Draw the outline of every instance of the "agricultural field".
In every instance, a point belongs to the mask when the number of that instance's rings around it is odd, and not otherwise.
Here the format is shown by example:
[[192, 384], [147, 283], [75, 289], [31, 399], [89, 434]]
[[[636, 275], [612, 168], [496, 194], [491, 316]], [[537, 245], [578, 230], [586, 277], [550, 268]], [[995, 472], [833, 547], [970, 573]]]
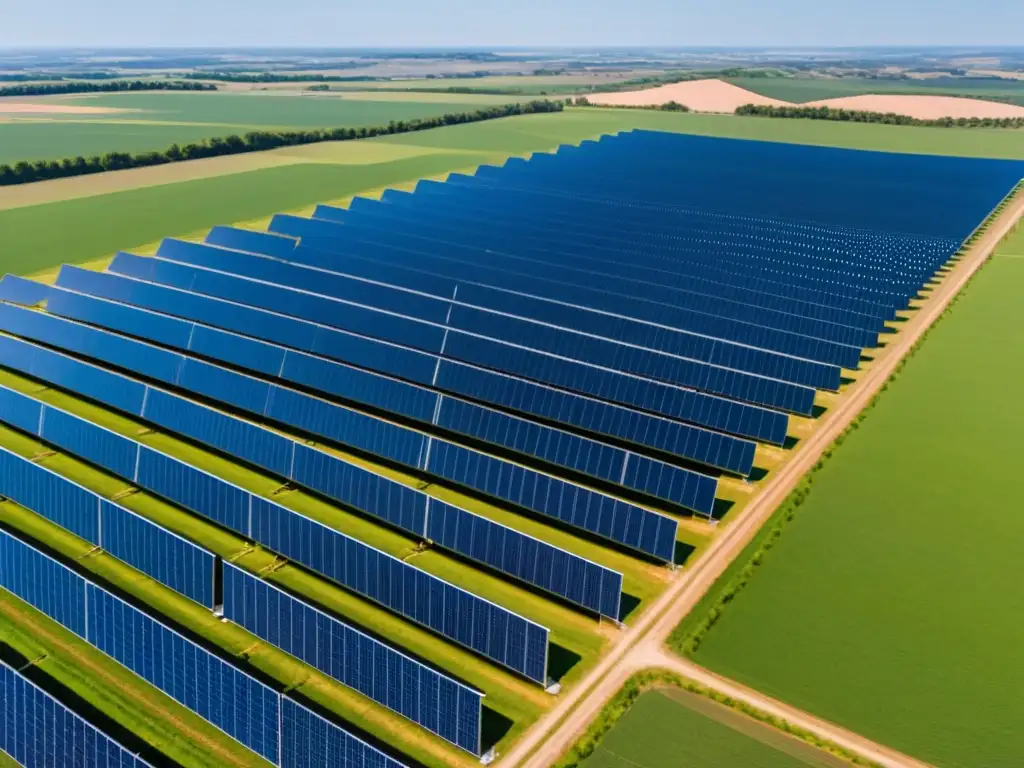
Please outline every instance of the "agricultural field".
[[733, 84], [767, 97], [794, 103], [802, 103], [867, 94], [917, 94], [937, 96], [957, 96], [1008, 102], [1024, 106], [1024, 81], [988, 78], [959, 78], [940, 77], [902, 80], [847, 77], [835, 78], [777, 77], [736, 77], [726, 79]]
[[109, 152], [135, 152], [164, 149], [174, 143], [185, 144], [207, 138], [265, 130], [353, 127], [385, 125], [393, 121], [439, 116], [449, 112], [464, 112], [516, 100], [510, 97], [462, 95], [443, 99], [428, 93], [421, 99], [412, 94], [388, 94], [377, 100], [370, 100], [365, 93], [352, 97], [294, 92], [285, 94], [216, 92], [210, 93], [151, 92], [17, 98], [8, 101], [57, 110], [84, 108], [110, 111], [102, 112], [5, 113], [5, 99], [0, 99], [0, 163], [99, 155]]
[[1024, 425], [1024, 410], [1015, 389], [1024, 371], [1021, 355], [1008, 354], [1024, 316], [1024, 230], [1019, 229], [980, 272], [864, 420], [817, 475], [810, 495], [744, 590], [732, 602], [700, 646], [694, 659], [711, 669], [937, 766], [1015, 766], [1023, 749], [1017, 693], [1024, 681], [1019, 649], [1024, 639], [1024, 609], [1016, 589], [1018, 554], [1016, 544], [1024, 534], [1020, 515], [1015, 514], [1013, 474], [1018, 452], [1014, 447]]
[[[1024, 159], [1024, 132], [944, 129], [688, 114], [681, 115], [633, 110], [573, 109], [557, 114], [531, 115], [358, 142], [323, 144], [236, 157], [47, 182], [26, 188], [0, 188], [0, 228], [7, 237], [0, 272], [31, 274], [65, 262], [93, 261], [121, 249], [138, 248], [167, 235], [186, 235], [217, 224], [261, 219], [277, 211], [297, 209], [438, 175], [487, 163], [501, 163], [508, 155], [521, 155], [635, 127], [739, 138], [753, 138], [864, 149]], [[191, 167], [210, 178], [182, 179]], [[53, 219], [63, 222], [59, 228], [44, 225]]]
[[675, 688], [653, 689], [642, 694], [601, 742], [593, 754], [581, 763], [581, 768], [718, 768], [725, 766], [732, 768], [841, 768], [848, 763], [703, 697]]

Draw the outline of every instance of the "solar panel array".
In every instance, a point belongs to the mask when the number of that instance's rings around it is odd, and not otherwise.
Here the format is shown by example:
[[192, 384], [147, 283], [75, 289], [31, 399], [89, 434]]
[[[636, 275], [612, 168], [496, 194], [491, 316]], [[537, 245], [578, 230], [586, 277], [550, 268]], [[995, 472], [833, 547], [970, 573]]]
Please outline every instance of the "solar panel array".
[[[26, 458], [0, 447], [0, 486], [3, 496], [51, 521], [183, 595], [208, 608], [214, 608], [214, 555], [168, 530]], [[109, 457], [114, 466], [130, 457], [129, 467], [135, 467], [137, 450], [122, 451], [121, 437], [6, 387], [0, 386], [0, 422], [11, 424], [60, 447], [73, 450], [75, 444], [90, 444], [76, 453], [84, 458]], [[110, 468], [103, 460], [93, 462]]]
[[[290, 751], [310, 748], [320, 739], [348, 753], [348, 765], [389, 767], [401, 765], [370, 745], [267, 686], [8, 533], [0, 530], [0, 586], [73, 632], [178, 702], [272, 763], [281, 766], [305, 765], [309, 755]], [[15, 730], [0, 733], [0, 747], [6, 732], [23, 735], [10, 746], [25, 751], [39, 749], [50, 756], [57, 741], [41, 742], [25, 738], [46, 735]], [[32, 716], [8, 706], [6, 724]], [[109, 764], [118, 766], [147, 765], [139, 761]], [[44, 761], [25, 765], [63, 765]], [[311, 733], [310, 724], [316, 719], [316, 733]], [[16, 758], [18, 752], [3, 749]], [[8, 700], [0, 701], [0, 712]]]
[[0, 661], [0, 749], [22, 766], [44, 766], [55, 768], [146, 768], [149, 764], [73, 712], [58, 700], [31, 682], [17, 671]]
[[[26, 430], [130, 482], [267, 547], [365, 597], [543, 685], [547, 680], [548, 629], [520, 616], [344, 534], [142, 444], [9, 389], [0, 386], [0, 421], [4, 421], [5, 401], [17, 412], [32, 414], [31, 422], [41, 428]], [[96, 532], [95, 538], [82, 537], [207, 607], [214, 608], [214, 555], [44, 468], [0, 447], [0, 476], [10, 498], [68, 529], [73, 521]], [[394, 502], [394, 493], [382, 496], [382, 503]]]
[[[119, 253], [104, 273], [65, 266], [53, 287], [8, 275], [0, 283], [0, 365], [251, 465], [369, 519], [598, 615], [620, 618], [623, 575], [518, 529], [554, 527], [657, 561], [674, 561], [679, 514], [716, 515], [719, 475], [754, 476], [758, 444], [786, 446], [793, 420], [817, 416], [818, 392], [838, 392], [861, 360], [1024, 174], [1019, 163], [876, 153], [632, 131], [496, 165], [339, 207], [320, 205], [309, 218], [279, 213], [264, 232], [216, 226], [202, 244], [167, 238], [152, 258]], [[548, 629], [291, 509], [23, 393], [0, 385], [0, 421], [220, 525], [535, 683], [547, 683]], [[316, 768], [346, 765], [391, 768], [400, 764], [286, 696], [275, 693], [7, 534], [0, 536], [0, 583], [277, 765]], [[223, 564], [224, 614], [260, 638], [474, 755], [482, 752], [481, 693], [230, 564]], [[213, 599], [213, 556], [16, 454], [0, 450], [0, 492], [208, 607]], [[479, 514], [393, 479], [389, 466], [506, 507], [511, 514]], [[206, 679], [201, 693], [179, 680]]]

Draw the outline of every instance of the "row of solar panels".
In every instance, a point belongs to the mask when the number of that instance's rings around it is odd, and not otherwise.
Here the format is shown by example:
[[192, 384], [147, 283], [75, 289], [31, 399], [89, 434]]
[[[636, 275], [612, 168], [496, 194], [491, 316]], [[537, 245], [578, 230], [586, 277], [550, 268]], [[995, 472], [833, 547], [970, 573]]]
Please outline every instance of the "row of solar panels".
[[[547, 629], [339, 532], [137, 442], [9, 389], [0, 387], [0, 420], [44, 439], [47, 443], [115, 474], [139, 488], [155, 494], [268, 548], [368, 599], [540, 684], [547, 682]], [[0, 482], [9, 498], [97, 546], [207, 608], [214, 608], [214, 556], [32, 461], [0, 448]], [[588, 572], [573, 568], [574, 581], [585, 584]], [[598, 593], [602, 572], [592, 590]], [[619, 590], [613, 590], [618, 610]]]
[[[621, 599], [622, 579], [621, 574], [483, 517], [433, 499], [367, 471], [335, 455], [285, 435], [178, 395], [29, 342], [0, 334], [0, 346], [5, 366], [41, 381], [95, 401], [175, 434], [242, 460], [378, 519], [436, 542], [440, 546], [529, 585], [541, 589], [594, 612], [617, 619]], [[272, 541], [272, 548], [336, 580], [337, 566], [327, 559], [322, 562], [310, 559], [299, 545], [280, 538]], [[228, 518], [218, 510], [220, 494], [212, 493], [208, 499], [194, 498], [188, 503], [202, 514], [207, 505], [222, 523]], [[255, 535], [257, 531], [250, 529], [244, 504], [233, 515], [243, 533]], [[9, 422], [32, 432], [32, 421], [10, 417]], [[109, 460], [96, 455], [91, 459], [117, 471]], [[133, 464], [125, 476], [135, 478]], [[245, 491], [238, 490], [238, 498], [245, 498]], [[198, 476], [214, 478], [194, 469]], [[423, 498], [421, 504], [407, 501]], [[426, 530], [417, 527], [426, 521]]]
[[[455, 721], [440, 724], [434, 711], [420, 712], [418, 691], [426, 687], [429, 696], [440, 690], [470, 691], [445, 675], [271, 587], [258, 586], [252, 576], [225, 563], [222, 605], [225, 616], [258, 636], [370, 698], [469, 751], [479, 752], [479, 723], [461, 716], [461, 731], [455, 730]], [[278, 519], [253, 524], [276, 531], [279, 535], [302, 537], [308, 549], [322, 553], [324, 544], [337, 544], [335, 564], [342, 568], [343, 584], [475, 650], [482, 648], [489, 657], [498, 658], [517, 671], [528, 670], [543, 678], [547, 660], [547, 631], [519, 617], [354, 540], [333, 532], [327, 542], [315, 540], [322, 527], [267, 502], [251, 507], [254, 520], [276, 508]], [[79, 535], [142, 572], [193, 599], [208, 598], [212, 606], [215, 556], [32, 462], [0, 449], [0, 482], [7, 498]], [[392, 677], [396, 668], [408, 691], [398, 700], [392, 687], [379, 686], [377, 678], [386, 671]], [[288, 524], [283, 515], [308, 525], [304, 531]], [[461, 703], [465, 693], [458, 693], [453, 699]], [[99, 517], [90, 515], [100, 503]], [[59, 412], [47, 410], [50, 421]], [[302, 629], [307, 618], [309, 630]]]
[[[0, 530], [0, 586], [20, 598], [271, 763], [283, 766], [379, 766], [383, 768], [402, 768], [399, 763], [362, 740], [320, 717], [288, 696], [279, 693], [8, 533]], [[0, 737], [0, 747], [25, 765], [83, 765], [84, 756], [106, 754], [107, 765], [146, 766], [68, 712], [48, 714], [44, 709], [56, 703], [10, 679], [4, 672], [5, 694], [11, 689], [14, 695], [0, 703], [5, 728]], [[426, 695], [421, 707], [456, 725], [461, 714], [471, 716], [471, 705], [459, 710], [461, 693], [443, 699], [438, 688], [434, 700]], [[64, 721], [65, 730], [58, 732], [39, 725]], [[250, 576], [252, 589], [263, 583]], [[470, 701], [480, 695], [467, 688]], [[327, 753], [333, 753], [334, 760], [324, 761]], [[42, 754], [42, 762], [31, 761]]]
[[750, 215], [833, 226], [860, 228], [892, 233], [916, 234], [962, 241], [1022, 177], [1019, 161], [883, 153], [693, 136], [639, 130], [561, 150], [553, 157], [535, 156], [541, 163], [511, 161], [508, 165], [530, 172], [546, 162], [546, 187], [564, 189], [571, 186], [594, 195], [605, 195], [634, 203], [697, 207], [740, 215]]
[[[418, 471], [427, 472], [541, 516], [598, 535], [668, 562], [673, 558], [677, 524], [674, 519], [577, 484], [452, 443], [296, 390], [258, 379], [100, 329], [8, 304], [0, 306], [0, 330], [99, 360], [248, 412]], [[411, 518], [401, 518], [394, 509], [385, 520], [423, 537], [426, 518], [426, 498]], [[227, 356], [240, 346], [228, 339], [211, 345]], [[16, 278], [4, 277], [3, 285], [16, 285]], [[109, 314], [95, 319], [112, 324]], [[713, 491], [707, 502], [708, 512], [713, 501]], [[6, 299], [14, 294], [0, 290]]]

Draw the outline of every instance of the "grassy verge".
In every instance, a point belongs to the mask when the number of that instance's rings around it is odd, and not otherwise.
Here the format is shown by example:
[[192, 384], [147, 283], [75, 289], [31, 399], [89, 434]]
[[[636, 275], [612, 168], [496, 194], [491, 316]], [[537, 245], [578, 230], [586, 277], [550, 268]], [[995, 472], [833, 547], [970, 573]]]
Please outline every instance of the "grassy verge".
[[[796, 517], [799, 509], [807, 501], [817, 474], [823, 469], [834, 453], [861, 424], [918, 351], [936, 327], [954, 308], [979, 273], [975, 272], [973, 276], [911, 348], [865, 407], [825, 451], [808, 473], [787, 497], [743, 551], [729, 566], [713, 587], [675, 629], [668, 639], [668, 646], [684, 656], [693, 656], [698, 650], [703, 640], [738, 594], [744, 590], [787, 527]], [[991, 225], [994, 220], [1022, 193], [1023, 184], [1017, 186], [976, 230], [966, 242], [961, 254], [975, 242]]]
[[735, 700], [664, 669], [648, 669], [633, 675], [605, 707], [583, 735], [556, 764], [556, 768], [580, 768], [593, 753], [604, 738], [635, 703], [642, 693], [660, 687], [675, 687], [706, 697], [756, 720], [776, 728], [830, 754], [841, 758], [855, 765], [876, 766], [872, 763], [830, 741], [821, 739], [814, 734], [740, 701]]

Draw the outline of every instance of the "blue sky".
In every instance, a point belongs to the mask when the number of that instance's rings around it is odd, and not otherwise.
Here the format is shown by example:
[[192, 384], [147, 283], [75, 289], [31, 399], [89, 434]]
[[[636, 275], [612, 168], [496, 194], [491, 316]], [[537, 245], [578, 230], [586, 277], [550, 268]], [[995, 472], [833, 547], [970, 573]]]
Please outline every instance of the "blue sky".
[[837, 45], [1024, 45], [1024, 2], [1017, 0], [638, 0], [360, 0], [176, 0], [166, 3], [131, 0], [0, 0], [0, 46], [296, 45], [339, 46], [399, 46], [720, 45], [832, 46]]

